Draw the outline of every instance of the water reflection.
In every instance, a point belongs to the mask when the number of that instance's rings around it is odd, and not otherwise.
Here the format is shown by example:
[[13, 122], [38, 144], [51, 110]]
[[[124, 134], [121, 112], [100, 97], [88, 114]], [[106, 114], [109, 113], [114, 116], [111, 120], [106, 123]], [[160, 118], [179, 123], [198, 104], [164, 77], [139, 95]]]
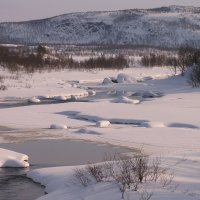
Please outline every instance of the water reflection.
[[11, 168], [0, 168], [0, 200], [33, 200], [43, 195], [44, 195], [44, 190], [40, 185], [35, 183], [31, 180], [25, 176], [25, 175], [28, 170], [29, 169]]

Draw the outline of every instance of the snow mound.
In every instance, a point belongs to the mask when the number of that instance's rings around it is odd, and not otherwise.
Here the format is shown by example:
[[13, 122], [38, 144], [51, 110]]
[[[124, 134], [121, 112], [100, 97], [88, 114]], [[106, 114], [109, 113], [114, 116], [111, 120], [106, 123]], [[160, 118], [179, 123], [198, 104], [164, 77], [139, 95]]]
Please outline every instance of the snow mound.
[[104, 120], [96, 122], [96, 126], [100, 128], [106, 128], [110, 126], [110, 122], [108, 121], [102, 121]]
[[89, 90], [87, 91], [90, 96], [92, 96], [96, 95], [96, 92], [92, 90]]
[[77, 96], [73, 95], [72, 94], [70, 98], [72, 101], [76, 101], [78, 99]]
[[67, 97], [62, 95], [60, 96], [56, 96], [55, 95], [54, 100], [63, 101], [67, 100]]
[[37, 97], [39, 98], [38, 99], [42, 100], [51, 99], [53, 97], [49, 95], [41, 95]]
[[24, 168], [29, 166], [28, 160], [28, 156], [24, 154], [19, 153], [12, 151], [0, 148], [0, 167], [20, 167]]
[[40, 103], [41, 101], [39, 98], [33, 97], [29, 99], [28, 98], [28, 102], [33, 103]]
[[136, 81], [134, 78], [126, 74], [122, 73], [120, 73], [119, 75], [118, 73], [117, 80], [116, 78], [117, 83], [135, 83]]
[[68, 127], [66, 125], [58, 124], [51, 124], [50, 127], [50, 129], [67, 129]]
[[104, 78], [103, 82], [101, 83], [104, 85], [112, 84], [113, 83], [111, 79], [112, 78]]
[[114, 100], [111, 101], [114, 103], [119, 103], [134, 104], [140, 104], [140, 100], [134, 99], [130, 99], [127, 97], [122, 96]]

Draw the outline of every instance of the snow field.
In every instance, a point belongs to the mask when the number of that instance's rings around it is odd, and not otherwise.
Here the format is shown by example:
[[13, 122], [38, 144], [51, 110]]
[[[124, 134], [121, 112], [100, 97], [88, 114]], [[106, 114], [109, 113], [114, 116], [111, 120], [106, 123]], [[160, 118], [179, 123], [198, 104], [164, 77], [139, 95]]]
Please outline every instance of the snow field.
[[[164, 164], [169, 166], [173, 169], [175, 174], [174, 181], [178, 186], [176, 189], [170, 188], [164, 190], [154, 185], [150, 185], [146, 188], [154, 193], [152, 200], [167, 200], [171, 199], [178, 200], [196, 200], [200, 198], [199, 186], [200, 184], [199, 170], [200, 162], [199, 158], [200, 152], [200, 137], [199, 104], [200, 90], [190, 87], [185, 79], [180, 76], [170, 76], [170, 71], [165, 68], [141, 69], [135, 68], [122, 71], [116, 71], [96, 72], [94, 81], [94, 74], [90, 72], [72, 72], [64, 73], [59, 72], [48, 74], [49, 82], [43, 74], [38, 74], [30, 80], [44, 80], [45, 84], [42, 93], [37, 81], [33, 84], [34, 88], [29, 88], [29, 93], [25, 94], [23, 90], [16, 87], [12, 87], [7, 91], [1, 93], [1, 100], [4, 101], [9, 95], [10, 91], [15, 98], [28, 98], [42, 96], [62, 96], [64, 89], [67, 95], [81, 96], [81, 94], [94, 95], [98, 96], [101, 91], [106, 97], [86, 102], [80, 102], [76, 101], [59, 104], [34, 105], [21, 107], [13, 107], [1, 109], [0, 116], [2, 126], [21, 129], [29, 129], [36, 130], [49, 128], [50, 125], [59, 130], [50, 130], [55, 134], [55, 138], [65, 138], [78, 139], [124, 146], [132, 148], [143, 148], [145, 152], [153, 156], [161, 156], [164, 160]], [[73, 182], [73, 178], [74, 166], [62, 167], [35, 170], [30, 172], [28, 176], [45, 186], [46, 190], [49, 194], [38, 199], [43, 200], [49, 200], [54, 199], [63, 200], [67, 198], [72, 200], [79, 199], [93, 200], [108, 199], [121, 199], [119, 188], [114, 183], [106, 183], [94, 184], [86, 188], [81, 188]], [[123, 73], [129, 76], [120, 75], [121, 83], [101, 84], [105, 77], [116, 77]], [[136, 200], [139, 198], [134, 192], [127, 192], [126, 198]], [[65, 130], [66, 125], [72, 129]], [[72, 86], [76, 81], [77, 87]], [[110, 122], [113, 126], [107, 126]]]

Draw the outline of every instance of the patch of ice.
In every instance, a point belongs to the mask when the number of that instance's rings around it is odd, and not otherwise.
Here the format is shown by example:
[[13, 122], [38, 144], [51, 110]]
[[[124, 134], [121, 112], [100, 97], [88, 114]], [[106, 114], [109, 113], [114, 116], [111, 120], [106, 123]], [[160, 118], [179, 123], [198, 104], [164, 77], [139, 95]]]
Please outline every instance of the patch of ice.
[[96, 126], [100, 128], [106, 128], [110, 126], [110, 122], [108, 121], [107, 121], [101, 120], [103, 121], [98, 121], [96, 122]]
[[151, 128], [162, 128], [166, 127], [164, 123], [162, 122], [145, 122], [141, 123], [140, 127]]
[[66, 125], [58, 124], [51, 124], [50, 127], [50, 129], [67, 129], [68, 127]]
[[0, 148], [0, 167], [23, 167], [21, 168], [28, 167], [29, 165], [28, 160], [28, 156], [24, 154], [19, 153], [5, 149]]

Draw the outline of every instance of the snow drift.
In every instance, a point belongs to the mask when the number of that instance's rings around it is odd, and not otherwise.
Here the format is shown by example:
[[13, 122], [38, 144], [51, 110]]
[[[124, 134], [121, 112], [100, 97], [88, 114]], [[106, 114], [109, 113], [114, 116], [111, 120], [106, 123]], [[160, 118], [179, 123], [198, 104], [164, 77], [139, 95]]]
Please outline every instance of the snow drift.
[[19, 153], [12, 151], [0, 148], [0, 167], [28, 167], [29, 165], [28, 160], [28, 156], [24, 154]]

